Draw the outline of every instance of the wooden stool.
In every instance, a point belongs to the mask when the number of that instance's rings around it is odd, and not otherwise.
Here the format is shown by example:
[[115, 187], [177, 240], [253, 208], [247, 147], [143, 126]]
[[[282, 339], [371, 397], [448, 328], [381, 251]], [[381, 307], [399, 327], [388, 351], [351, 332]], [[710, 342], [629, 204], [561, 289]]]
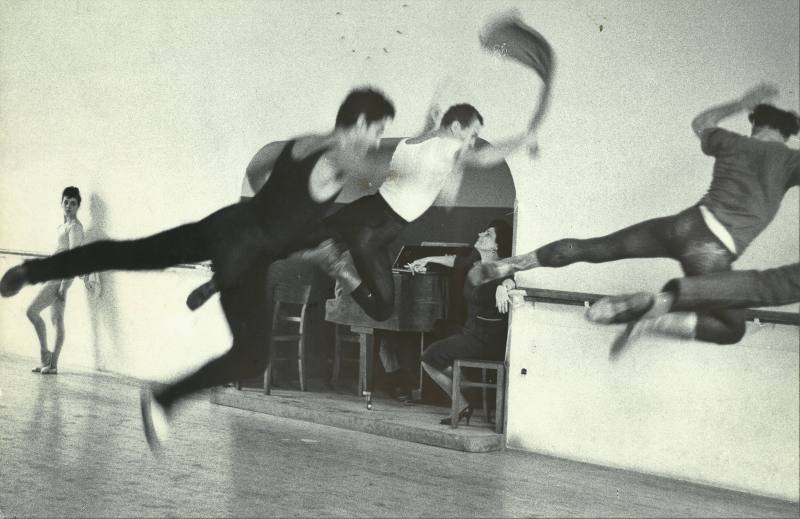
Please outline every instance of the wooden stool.
[[[291, 357], [280, 358], [276, 356], [276, 342], [297, 342], [297, 350], [298, 376], [301, 391], [305, 391], [305, 372], [304, 368], [305, 346], [305, 339], [304, 330], [306, 318], [306, 312], [309, 305], [312, 288], [310, 285], [305, 285], [300, 288], [278, 283], [274, 288], [273, 296], [272, 327], [268, 346], [269, 350], [269, 359], [264, 374], [264, 394], [269, 395], [271, 390], [270, 381], [273, 362], [281, 360], [292, 360]], [[298, 323], [298, 332], [286, 333], [278, 329], [279, 324], [284, 322]], [[299, 314], [286, 312], [287, 305], [300, 305]]]
[[[359, 353], [360, 342], [358, 334], [350, 332], [349, 326], [336, 324], [335, 329], [335, 340], [333, 364], [332, 368], [331, 383], [334, 384], [338, 382], [342, 362], [347, 362], [360, 363], [360, 356], [356, 357], [343, 357], [342, 352], [342, 344], [347, 343], [355, 344], [355, 351]], [[361, 388], [357, 387], [357, 394], [361, 396]]]
[[[451, 411], [451, 427], [456, 428], [458, 424], [459, 405], [457, 396], [463, 388], [476, 387], [482, 388], [484, 415], [487, 423], [489, 423], [489, 413], [487, 397], [487, 388], [496, 388], [496, 404], [495, 429], [497, 433], [502, 433], [504, 418], [505, 363], [501, 361], [464, 360], [455, 359], [453, 366], [453, 383]], [[481, 383], [462, 380], [462, 368], [480, 368], [482, 374]], [[487, 382], [486, 372], [490, 369], [496, 371], [496, 383]]]

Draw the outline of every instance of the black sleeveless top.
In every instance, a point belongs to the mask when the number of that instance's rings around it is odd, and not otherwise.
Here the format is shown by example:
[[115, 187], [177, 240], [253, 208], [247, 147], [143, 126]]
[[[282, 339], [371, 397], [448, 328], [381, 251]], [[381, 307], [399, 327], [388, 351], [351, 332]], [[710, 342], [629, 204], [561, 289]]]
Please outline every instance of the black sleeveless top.
[[295, 160], [292, 156], [292, 150], [296, 141], [292, 140], [287, 143], [275, 163], [267, 181], [251, 200], [261, 226], [279, 225], [282, 232], [290, 233], [298, 231], [306, 226], [316, 224], [322, 220], [337, 197], [338, 192], [334, 193], [327, 201], [317, 202], [312, 199], [309, 190], [309, 182], [312, 171], [322, 155], [326, 152], [326, 147], [300, 160]]

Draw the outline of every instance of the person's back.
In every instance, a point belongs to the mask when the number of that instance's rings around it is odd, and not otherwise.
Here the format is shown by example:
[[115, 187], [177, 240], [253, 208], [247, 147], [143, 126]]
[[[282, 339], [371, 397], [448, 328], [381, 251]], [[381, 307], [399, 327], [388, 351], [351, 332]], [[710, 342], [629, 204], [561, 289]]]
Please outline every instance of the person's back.
[[773, 219], [787, 190], [793, 186], [800, 185], [800, 151], [791, 149], [781, 142], [766, 141], [740, 135], [718, 127], [705, 130], [701, 136], [703, 153], [715, 157], [712, 181], [709, 190], [699, 203], [706, 205], [733, 237], [739, 256]]
[[320, 159], [329, 147], [322, 147], [300, 158], [295, 158], [297, 139], [286, 143], [274, 165], [267, 181], [250, 202], [255, 209], [260, 222], [274, 222], [279, 215], [282, 233], [286, 234], [297, 231], [307, 224], [323, 218], [341, 190], [343, 183], [335, 185], [324, 193], [324, 199], [315, 200], [316, 193], [311, 193], [310, 186], [312, 171], [321, 166]]

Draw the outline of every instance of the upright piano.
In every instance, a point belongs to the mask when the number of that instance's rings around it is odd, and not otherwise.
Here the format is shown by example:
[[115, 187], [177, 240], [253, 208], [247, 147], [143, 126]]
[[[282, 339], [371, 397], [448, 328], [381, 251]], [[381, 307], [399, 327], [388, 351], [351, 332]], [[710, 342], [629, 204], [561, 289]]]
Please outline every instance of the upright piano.
[[[438, 321], [447, 319], [451, 309], [451, 300], [450, 289], [453, 281], [450, 269], [429, 263], [426, 273], [412, 273], [404, 266], [414, 260], [424, 257], [451, 254], [462, 254], [470, 250], [469, 246], [454, 244], [452, 245], [432, 245], [404, 246], [396, 257], [392, 269], [395, 291], [394, 312], [390, 318], [384, 321], [376, 321], [367, 316], [357, 303], [348, 295], [342, 295], [326, 302], [326, 320], [338, 324], [350, 326], [351, 330], [359, 335], [360, 349], [359, 392], [367, 398], [367, 405], [371, 410], [372, 367], [375, 343], [375, 330], [384, 330], [420, 333], [420, 352], [424, 346], [425, 333], [432, 332]], [[422, 372], [420, 366], [418, 386], [413, 395], [414, 400], [420, 398]]]

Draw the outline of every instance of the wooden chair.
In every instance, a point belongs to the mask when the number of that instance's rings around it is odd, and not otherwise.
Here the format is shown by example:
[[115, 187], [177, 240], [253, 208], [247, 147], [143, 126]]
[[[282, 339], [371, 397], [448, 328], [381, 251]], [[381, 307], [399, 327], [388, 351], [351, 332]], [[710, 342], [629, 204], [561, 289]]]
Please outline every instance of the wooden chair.
[[[335, 324], [335, 340], [333, 362], [331, 378], [331, 384], [338, 383], [342, 362], [349, 362], [358, 364], [360, 361], [360, 342], [358, 334], [351, 332], [348, 325]], [[343, 356], [343, 344], [355, 344], [355, 348], [356, 356], [352, 357], [347, 357]], [[360, 384], [357, 390], [357, 395], [361, 395], [361, 389]]]
[[[501, 361], [468, 360], [456, 359], [453, 365], [453, 395], [458, 395], [463, 388], [474, 387], [481, 387], [482, 393], [485, 422], [490, 423], [487, 394], [487, 389], [492, 388], [496, 389], [495, 432], [503, 433], [505, 386], [505, 363]], [[462, 379], [463, 368], [480, 368], [482, 373], [481, 382], [472, 382]], [[451, 428], [457, 428], [459, 407], [457, 398], [453, 398], [451, 406]], [[487, 370], [496, 370], [496, 382], [492, 383], [487, 381]]]
[[[272, 327], [268, 345], [269, 351], [269, 359], [264, 374], [264, 394], [269, 395], [271, 390], [271, 372], [274, 361], [293, 360], [293, 357], [278, 357], [276, 343], [283, 342], [296, 342], [297, 346], [296, 355], [299, 382], [301, 391], [305, 391], [306, 385], [304, 360], [305, 356], [306, 336], [305, 338], [306, 315], [313, 286], [305, 285], [299, 288], [279, 283], [274, 287], [273, 296]], [[297, 331], [286, 331], [281, 328], [287, 327], [283, 323], [293, 323], [289, 326], [297, 325]], [[299, 306], [299, 314], [296, 308]]]

